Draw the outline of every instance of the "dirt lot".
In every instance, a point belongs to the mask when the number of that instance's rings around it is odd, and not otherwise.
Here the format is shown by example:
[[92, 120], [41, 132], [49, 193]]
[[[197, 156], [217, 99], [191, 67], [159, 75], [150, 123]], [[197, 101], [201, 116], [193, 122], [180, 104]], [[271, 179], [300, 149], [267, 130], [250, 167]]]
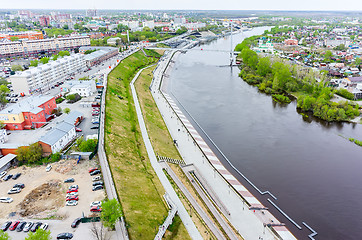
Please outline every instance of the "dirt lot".
[[[14, 201], [11, 203], [0, 203], [0, 218], [4, 219], [8, 218], [13, 219], [30, 219], [34, 218], [41, 219], [61, 219], [69, 223], [83, 214], [90, 215], [89, 206], [92, 201], [100, 201], [104, 199], [105, 195], [103, 190], [92, 192], [92, 177], [88, 174], [88, 169], [97, 165], [95, 160], [88, 161], [83, 160], [78, 166], [74, 160], [63, 160], [52, 164], [52, 169], [49, 173], [45, 171], [45, 166], [31, 167], [19, 167], [8, 171], [11, 175], [19, 172], [23, 174], [16, 180], [0, 181], [0, 197], [11, 197]], [[67, 187], [76, 183], [79, 187], [79, 200], [77, 206], [65, 206], [65, 199]], [[25, 187], [20, 193], [16, 194], [8, 195], [7, 192], [15, 183], [24, 183]], [[64, 183], [64, 180], [71, 177], [75, 179], [75, 183]]]

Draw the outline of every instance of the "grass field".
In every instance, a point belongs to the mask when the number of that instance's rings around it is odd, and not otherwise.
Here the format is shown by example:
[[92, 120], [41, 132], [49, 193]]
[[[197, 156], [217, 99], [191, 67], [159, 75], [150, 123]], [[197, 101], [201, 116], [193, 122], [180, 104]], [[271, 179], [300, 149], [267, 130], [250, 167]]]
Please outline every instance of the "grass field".
[[129, 84], [138, 69], [151, 64], [157, 59], [145, 57], [142, 52], [137, 52], [120, 63], [108, 76], [108, 85], [106, 99], [105, 147], [106, 152], [116, 187], [122, 206], [129, 234], [131, 239], [153, 239], [160, 225], [168, 214], [167, 209], [162, 197], [164, 190], [155, 173], [150, 163], [143, 143], [131, 94]]

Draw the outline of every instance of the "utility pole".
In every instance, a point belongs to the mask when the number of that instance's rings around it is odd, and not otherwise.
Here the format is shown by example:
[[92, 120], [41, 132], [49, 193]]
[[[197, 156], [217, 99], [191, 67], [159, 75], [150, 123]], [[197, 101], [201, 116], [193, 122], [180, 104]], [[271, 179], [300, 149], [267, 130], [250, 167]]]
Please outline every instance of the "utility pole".
[[232, 34], [232, 20], [230, 20], [230, 64], [231, 68], [233, 64], [233, 49]]

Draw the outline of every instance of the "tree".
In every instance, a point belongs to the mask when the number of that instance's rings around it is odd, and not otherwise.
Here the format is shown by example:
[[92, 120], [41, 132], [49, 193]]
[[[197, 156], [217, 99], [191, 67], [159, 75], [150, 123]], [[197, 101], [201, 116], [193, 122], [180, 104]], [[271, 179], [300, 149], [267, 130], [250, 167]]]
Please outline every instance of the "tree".
[[12, 71], [23, 71], [23, 67], [20, 65], [12, 65], [11, 68]]
[[57, 54], [62, 57], [66, 56], [70, 56], [70, 52], [68, 51], [61, 51]]
[[122, 209], [120, 204], [116, 199], [112, 199], [110, 200], [104, 201], [102, 202], [102, 206], [101, 219], [103, 224], [107, 227], [113, 229], [115, 228], [115, 224], [119, 219], [122, 215]]
[[97, 140], [95, 139], [89, 139], [85, 141], [84, 142], [84, 138], [83, 141], [80, 142], [78, 146], [79, 150], [82, 152], [93, 152], [97, 146]]
[[11, 239], [8, 234], [9, 233], [3, 232], [5, 231], [0, 231], [0, 240], [10, 240]]
[[325, 63], [326, 62], [330, 62], [331, 61], [331, 57], [333, 56], [332, 52], [329, 50], [327, 50], [324, 56]]
[[63, 29], [68, 30], [69, 28], [69, 26], [68, 25], [65, 25], [64, 24]]
[[260, 58], [258, 63], [257, 66], [257, 73], [262, 76], [266, 76], [267, 74], [271, 73], [271, 66], [270, 59], [266, 57], [262, 58]]
[[44, 57], [40, 59], [40, 62], [44, 64], [45, 64], [49, 62], [49, 58], [48, 57]]
[[64, 111], [64, 113], [69, 114], [71, 110], [69, 108], [65, 108]]
[[50, 231], [48, 229], [48, 231], [38, 228], [35, 233], [31, 232], [29, 232], [27, 238], [26, 236], [25, 240], [48, 240], [52, 239], [50, 235]]
[[30, 62], [30, 66], [37, 67], [39, 63], [39, 61], [37, 60], [31, 60]]
[[108, 229], [105, 229], [102, 223], [97, 223], [93, 222], [92, 225], [91, 229], [90, 229], [92, 234], [95, 238], [97, 240], [109, 240], [111, 236], [107, 230]]
[[6, 88], [8, 87], [4, 85], [0, 85], [0, 103], [1, 105], [5, 105], [8, 101], [6, 98], [6, 94], [10, 92], [9, 88]]
[[24, 146], [17, 148], [17, 159], [22, 163], [33, 163], [38, 161], [41, 160], [43, 152], [41, 145], [38, 143], [34, 143], [26, 147]]

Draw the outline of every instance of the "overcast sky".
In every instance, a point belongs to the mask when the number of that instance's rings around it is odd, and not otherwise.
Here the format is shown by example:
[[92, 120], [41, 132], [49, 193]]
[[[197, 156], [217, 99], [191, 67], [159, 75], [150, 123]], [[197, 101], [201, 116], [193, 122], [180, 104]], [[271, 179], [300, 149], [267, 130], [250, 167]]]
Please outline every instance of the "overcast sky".
[[133, 9], [143, 9], [147, 10], [152, 9], [156, 10], [161, 9], [177, 10], [181, 9], [210, 10], [345, 10], [362, 11], [362, 0], [301, 0], [236, 0], [176, 0], [96, 0], [14, 0], [1, 0], [0, 8], [4, 9], [85, 9], [93, 8], [100, 9]]

